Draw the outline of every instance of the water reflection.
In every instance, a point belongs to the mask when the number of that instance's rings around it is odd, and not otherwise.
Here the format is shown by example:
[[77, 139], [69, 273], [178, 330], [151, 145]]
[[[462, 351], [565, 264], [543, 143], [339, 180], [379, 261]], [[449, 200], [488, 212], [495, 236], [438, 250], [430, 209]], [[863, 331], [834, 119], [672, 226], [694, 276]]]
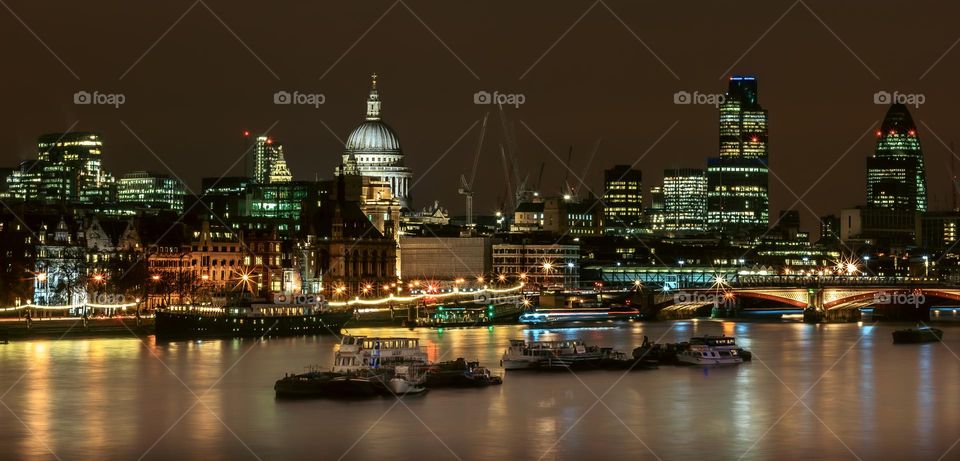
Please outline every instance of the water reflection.
[[[448, 455], [445, 444], [462, 458], [537, 459], [550, 449], [545, 459], [605, 459], [651, 456], [645, 445], [663, 459], [686, 459], [705, 455], [722, 459], [738, 458], [750, 449], [745, 459], [794, 458], [797, 453], [826, 459], [849, 458], [847, 447], [862, 458], [935, 459], [955, 441], [960, 429], [960, 362], [943, 344], [893, 345], [889, 336], [895, 325], [682, 321], [542, 329], [519, 326], [447, 330], [351, 329], [352, 335], [419, 336], [433, 360], [471, 359], [496, 368], [508, 339], [582, 338], [591, 345], [609, 346], [628, 352], [644, 338], [678, 341], [700, 334], [729, 334], [754, 352], [757, 361], [737, 367], [703, 370], [671, 367], [628, 373], [508, 373], [504, 386], [473, 390], [438, 390], [393, 407], [393, 400], [284, 402], [273, 400], [272, 382], [286, 372], [298, 372], [311, 365], [329, 367], [338, 342], [332, 337], [156, 343], [151, 339], [103, 339], [23, 342], [0, 346], [0, 391], [12, 387], [22, 373], [27, 373], [3, 400], [30, 429], [11, 421], [0, 434], [1, 458], [50, 458], [46, 445], [61, 458], [138, 458], [149, 449], [146, 459], [166, 459], [183, 456], [222, 459], [258, 458], [315, 459], [319, 452], [334, 459], [349, 449], [353, 458], [434, 459]], [[960, 326], [945, 325], [945, 339], [948, 347], [960, 351]], [[616, 413], [617, 419], [595, 399], [609, 390], [603, 400]], [[791, 408], [797, 395], [804, 395], [803, 403]]]

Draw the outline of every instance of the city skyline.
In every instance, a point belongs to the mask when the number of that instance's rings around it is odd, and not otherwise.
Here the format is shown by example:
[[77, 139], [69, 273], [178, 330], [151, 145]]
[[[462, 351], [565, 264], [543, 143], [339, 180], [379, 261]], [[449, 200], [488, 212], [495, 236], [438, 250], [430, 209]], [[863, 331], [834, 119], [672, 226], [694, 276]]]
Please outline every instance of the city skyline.
[[940, 460], [960, 458], [960, 366], [960, 186], [956, 86], [960, 65], [960, 3], [938, 0], [853, 2], [785, 0], [635, 2], [626, 0], [437, 2], [406, 0], [351, 2], [269, 2], [213, 0], [95, 3], [0, 1], [0, 43], [5, 44], [0, 140], [0, 369], [0, 459], [363, 459], [438, 460], [775, 459]]
[[[494, 46], [498, 54], [465, 38], [489, 30], [487, 25], [463, 26], [468, 19], [455, 11], [408, 4], [430, 29], [398, 4], [348, 53], [344, 53], [393, 4], [386, 2], [355, 7], [335, 6], [333, 11], [354, 14], [357, 20], [318, 31], [330, 44], [321, 50], [305, 48], [295, 40], [304, 33], [295, 26], [274, 37], [251, 28], [254, 20], [243, 8], [210, 7], [244, 42], [240, 44], [202, 5], [188, 13], [143, 59], [136, 60], [170, 27], [163, 21], [139, 31], [109, 18], [112, 12], [96, 10], [113, 29], [131, 33], [122, 44], [109, 43], [101, 32], [91, 32], [71, 44], [27, 4], [15, 10], [79, 77], [79, 81], [37, 42], [16, 52], [12, 59], [45, 71], [33, 80], [9, 75], [10, 82], [25, 85], [26, 91], [11, 95], [10, 104], [20, 115], [7, 121], [16, 133], [0, 137], [0, 156], [7, 165], [32, 156], [35, 134], [73, 129], [99, 131], [116, 157], [105, 162], [116, 174], [143, 169], [167, 172], [137, 138], [147, 145], [196, 191], [200, 177], [218, 176], [243, 152], [244, 143], [235, 136], [244, 129], [260, 133], [279, 120], [271, 132], [284, 141], [295, 180], [324, 176], [336, 165], [347, 133], [361, 120], [356, 103], [367, 91], [366, 75], [379, 71], [392, 125], [403, 137], [408, 166], [423, 173], [490, 107], [473, 105], [473, 94], [481, 90], [525, 94], [525, 104], [510, 110], [522, 152], [521, 169], [533, 177], [542, 161], [560, 163], [538, 138], [563, 160], [568, 146], [575, 146], [571, 170], [581, 175], [596, 139], [603, 138], [600, 154], [615, 164], [631, 164], [663, 135], [642, 162], [648, 184], [654, 184], [665, 168], [700, 167], [699, 158], [716, 153], [713, 107], [673, 105], [673, 94], [678, 91], [721, 93], [725, 77], [736, 72], [757, 75], [764, 83], [764, 107], [771, 112], [771, 167], [784, 181], [770, 177], [771, 211], [787, 208], [817, 180], [834, 160], [841, 160], [819, 183], [850, 184], [844, 207], [862, 202], [863, 178], [858, 173], [872, 149], [870, 135], [856, 143], [860, 134], [876, 128], [884, 115], [871, 99], [878, 91], [924, 94], [927, 101], [912, 112], [924, 136], [928, 160], [931, 209], [949, 205], [949, 180], [943, 172], [950, 140], [948, 77], [960, 62], [950, 49], [951, 41], [914, 22], [895, 25], [916, 40], [890, 43], [880, 33], [893, 27], [897, 19], [883, 14], [889, 2], [868, 10], [846, 5], [827, 8], [821, 3], [779, 5], [756, 3], [751, 20], [733, 32], [708, 23], [688, 30], [689, 37], [677, 35], [669, 29], [684, 20], [681, 6], [595, 5], [578, 21], [590, 5], [554, 6], [545, 12], [524, 4], [507, 23], [528, 20], [535, 11], [549, 20], [536, 21], [537, 37], [514, 47]], [[442, 204], [456, 211], [463, 205], [454, 192], [478, 131], [475, 127], [434, 170], [417, 187], [419, 197], [451, 197]], [[503, 176], [496, 146], [504, 141], [501, 130], [491, 129], [483, 151], [474, 205], [478, 213], [495, 210]], [[327, 99], [320, 109], [273, 105], [272, 95], [279, 90], [321, 91]], [[79, 90], [123, 93], [128, 98], [121, 108], [74, 105], [71, 96]], [[836, 209], [835, 196], [815, 187], [802, 201], [819, 215]], [[935, 25], [946, 15], [921, 3], [911, 13]], [[36, 40], [13, 17], [7, 17], [10, 39]], [[599, 194], [603, 171], [594, 163], [583, 179]], [[172, 25], [186, 9], [170, 6], [153, 11]], [[80, 44], [113, 51], [86, 62]], [[222, 28], [196, 47], [185, 44], [210, 27]], [[800, 147], [810, 131], [818, 134], [817, 153]], [[403, 29], [409, 45], [389, 44], [388, 36]], [[607, 72], [592, 73], [567, 63], [586, 61]], [[801, 209], [805, 229], [815, 229], [814, 213]], [[814, 172], [804, 167], [810, 154], [825, 164]], [[695, 64], [686, 57], [697, 47], [707, 50]], [[196, 79], [178, 69], [203, 69], [205, 77]], [[722, 5], [700, 6], [708, 16], [723, 10]], [[548, 165], [547, 176], [563, 174], [558, 165]], [[415, 56], [402, 52], [407, 45], [423, 49]], [[281, 6], [264, 14], [281, 16], [286, 10]], [[311, 59], [290, 59], [285, 49]], [[889, 54], [901, 56], [895, 64], [886, 61]], [[809, 82], [829, 82], [812, 91]], [[412, 71], [429, 63], [430, 73]], [[619, 41], [627, 44], [615, 49], [605, 45]], [[724, 40], [708, 40], [722, 30]], [[792, 41], [793, 36], [803, 37], [803, 46]], [[94, 13], [74, 11], [81, 18]], [[570, 33], [551, 46], [570, 27]]]

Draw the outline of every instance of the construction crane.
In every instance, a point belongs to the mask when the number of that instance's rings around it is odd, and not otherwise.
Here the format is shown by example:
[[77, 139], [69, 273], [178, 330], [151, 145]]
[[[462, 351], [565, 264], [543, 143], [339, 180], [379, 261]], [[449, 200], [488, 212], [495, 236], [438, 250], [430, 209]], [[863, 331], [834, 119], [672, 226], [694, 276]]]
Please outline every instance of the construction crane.
[[545, 161], [541, 163], [541, 164], [537, 178], [535, 189], [536, 192], [539, 193], [546, 162]]
[[487, 120], [489, 113], [484, 115], [479, 138], [475, 153], [470, 180], [468, 182], [465, 175], [461, 174], [460, 179], [460, 186], [458, 193], [465, 196], [465, 206], [466, 224], [468, 227], [473, 226], [473, 185], [475, 180], [481, 151], [487, 124]]

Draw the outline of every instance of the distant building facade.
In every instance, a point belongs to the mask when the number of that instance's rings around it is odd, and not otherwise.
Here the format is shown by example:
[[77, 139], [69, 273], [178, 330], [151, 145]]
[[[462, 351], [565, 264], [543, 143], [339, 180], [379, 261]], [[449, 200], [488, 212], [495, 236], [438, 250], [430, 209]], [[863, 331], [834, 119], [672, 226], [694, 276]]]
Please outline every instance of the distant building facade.
[[640, 170], [634, 169], [627, 165], [618, 165], [604, 171], [604, 191], [603, 196], [605, 231], [617, 233], [627, 233], [638, 228], [642, 224], [643, 212], [643, 195], [642, 174]]

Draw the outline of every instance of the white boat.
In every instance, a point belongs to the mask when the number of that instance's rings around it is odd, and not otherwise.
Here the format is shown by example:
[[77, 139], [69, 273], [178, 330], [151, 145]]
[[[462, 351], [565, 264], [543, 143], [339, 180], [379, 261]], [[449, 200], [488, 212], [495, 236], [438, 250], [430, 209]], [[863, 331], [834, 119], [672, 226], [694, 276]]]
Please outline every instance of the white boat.
[[418, 394], [426, 392], [427, 388], [423, 385], [425, 381], [425, 374], [421, 373], [417, 374], [409, 365], [399, 365], [395, 367], [393, 376], [388, 382], [388, 387], [393, 394], [397, 395]]
[[339, 349], [336, 353], [332, 371], [336, 373], [353, 373], [384, 368], [391, 369], [399, 365], [422, 364], [427, 364], [427, 353], [419, 344], [419, 338], [403, 338], [352, 336], [346, 335], [342, 337]]
[[545, 367], [574, 367], [582, 364], [600, 360], [603, 356], [601, 351], [596, 348], [589, 348], [579, 339], [571, 340], [549, 341], [539, 341], [511, 340], [502, 358], [502, 367], [506, 370], [515, 370]]
[[734, 338], [723, 336], [704, 336], [691, 338], [688, 348], [677, 353], [677, 360], [682, 364], [701, 366], [711, 366], [734, 365], [742, 363], [744, 360], [740, 353], [740, 348], [736, 344]]

